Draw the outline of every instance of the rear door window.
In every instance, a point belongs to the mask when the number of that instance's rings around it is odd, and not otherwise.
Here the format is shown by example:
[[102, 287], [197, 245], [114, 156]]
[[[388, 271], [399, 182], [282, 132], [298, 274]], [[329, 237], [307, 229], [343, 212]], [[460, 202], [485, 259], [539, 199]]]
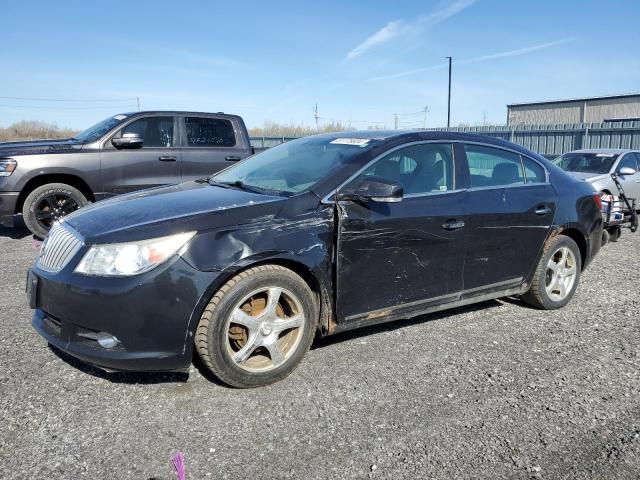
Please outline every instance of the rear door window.
[[232, 147], [236, 145], [236, 138], [232, 122], [226, 119], [202, 117], [185, 117], [186, 138], [188, 147]]
[[526, 178], [526, 184], [535, 183], [546, 183], [546, 171], [541, 165], [534, 161], [528, 158], [523, 156], [522, 160], [524, 167]]
[[143, 148], [155, 148], [170, 147], [174, 146], [174, 117], [168, 116], [159, 116], [157, 117], [147, 117], [137, 120], [126, 126], [121, 130], [120, 134], [129, 133], [137, 133], [143, 138]]
[[464, 146], [469, 165], [471, 182], [471, 187], [482, 187], [505, 186], [521, 184], [525, 184], [525, 177], [521, 160], [520, 155], [508, 151], [495, 148], [469, 144]]

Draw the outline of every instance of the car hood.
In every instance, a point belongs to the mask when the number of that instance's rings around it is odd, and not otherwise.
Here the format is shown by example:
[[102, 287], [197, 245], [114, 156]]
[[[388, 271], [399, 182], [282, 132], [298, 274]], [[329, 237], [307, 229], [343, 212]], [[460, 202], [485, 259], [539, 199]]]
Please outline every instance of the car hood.
[[592, 183], [609, 178], [610, 178], [610, 174], [599, 174], [595, 173], [577, 172], [565, 172], [574, 178], [587, 181]]
[[20, 141], [14, 142], [0, 142], [0, 156], [4, 157], [20, 155], [30, 155], [48, 153], [58, 153], [66, 151], [78, 150], [82, 148], [83, 144], [73, 139], [62, 139], [54, 140], [48, 139], [46, 140]]
[[237, 225], [263, 219], [269, 215], [275, 215], [282, 204], [287, 201], [285, 197], [266, 195], [230, 188], [212, 186], [207, 183], [190, 182], [176, 185], [151, 189], [120, 196], [85, 207], [66, 217], [64, 221], [82, 235], [86, 243], [102, 243], [134, 241], [188, 231], [201, 231], [229, 225]]

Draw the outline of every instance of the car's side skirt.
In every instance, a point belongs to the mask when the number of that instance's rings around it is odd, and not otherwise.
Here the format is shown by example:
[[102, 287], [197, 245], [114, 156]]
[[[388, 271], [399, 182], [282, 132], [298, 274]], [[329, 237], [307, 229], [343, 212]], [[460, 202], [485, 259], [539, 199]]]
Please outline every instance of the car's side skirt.
[[401, 319], [410, 319], [422, 315], [455, 308], [491, 300], [525, 293], [528, 287], [522, 284], [522, 279], [517, 279], [517, 284], [514, 280], [506, 282], [502, 289], [476, 295], [468, 296], [469, 291], [465, 291], [424, 302], [400, 305], [380, 310], [365, 313], [350, 317], [344, 322], [339, 323], [331, 334]]

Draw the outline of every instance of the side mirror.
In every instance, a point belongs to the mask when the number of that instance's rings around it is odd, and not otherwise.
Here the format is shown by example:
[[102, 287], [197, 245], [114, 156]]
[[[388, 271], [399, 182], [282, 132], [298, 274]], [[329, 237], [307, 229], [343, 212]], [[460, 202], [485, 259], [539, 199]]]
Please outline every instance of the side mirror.
[[112, 138], [111, 142], [114, 147], [118, 149], [132, 149], [141, 148], [143, 145], [143, 138], [137, 133], [123, 133], [121, 137], [117, 138]]
[[637, 171], [630, 167], [621, 167], [623, 168], [619, 169], [618, 174], [624, 176], [630, 176], [635, 174], [636, 172]]
[[347, 191], [338, 195], [338, 200], [369, 201], [385, 203], [400, 202], [403, 197], [403, 187], [400, 183], [374, 176], [370, 176], [363, 179], [355, 185], [355, 189]]

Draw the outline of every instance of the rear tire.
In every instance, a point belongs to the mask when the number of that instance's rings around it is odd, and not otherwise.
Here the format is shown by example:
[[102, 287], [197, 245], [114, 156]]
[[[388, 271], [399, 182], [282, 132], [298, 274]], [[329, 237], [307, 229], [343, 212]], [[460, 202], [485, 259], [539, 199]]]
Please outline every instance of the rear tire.
[[581, 255], [577, 244], [569, 237], [559, 234], [548, 247], [542, 256], [536, 269], [530, 289], [521, 297], [526, 303], [536, 308], [547, 310], [562, 308], [571, 300], [579, 284], [581, 269]]
[[601, 244], [602, 247], [606, 245], [609, 241], [610, 239], [610, 235], [608, 231], [607, 230], [603, 230]]
[[49, 230], [54, 222], [82, 207], [89, 203], [84, 194], [74, 187], [61, 183], [53, 183], [43, 185], [34, 189], [26, 198], [23, 207], [23, 219], [26, 226], [36, 237], [43, 238], [47, 235]]
[[195, 347], [205, 366], [218, 378], [226, 384], [239, 388], [250, 388], [267, 385], [283, 379], [295, 369], [309, 349], [314, 337], [318, 320], [318, 310], [314, 295], [304, 280], [291, 270], [277, 265], [261, 265], [240, 273], [224, 284], [213, 296], [202, 315], [196, 330]]

